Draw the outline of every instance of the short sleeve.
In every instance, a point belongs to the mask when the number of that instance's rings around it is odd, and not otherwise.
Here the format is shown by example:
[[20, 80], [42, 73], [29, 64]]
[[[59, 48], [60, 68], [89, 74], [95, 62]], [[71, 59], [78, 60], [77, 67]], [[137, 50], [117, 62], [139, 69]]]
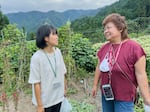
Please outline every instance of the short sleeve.
[[59, 51], [60, 56], [61, 60], [61, 69], [62, 67], [61, 72], [65, 75], [67, 72], [66, 67], [64, 61], [61, 51], [57, 48]]
[[134, 46], [134, 51], [132, 52], [134, 52], [133, 56], [134, 64], [144, 55], [146, 55], [146, 54], [143, 48], [138, 44]]
[[101, 57], [100, 54], [100, 50], [101, 50], [100, 48], [97, 52], [97, 57]]
[[99, 50], [98, 49], [97, 56], [100, 60], [101, 62], [110, 48], [110, 43], [106, 43], [103, 45], [102, 46]]
[[33, 56], [31, 59], [30, 65], [30, 69], [29, 80], [28, 82], [32, 84], [40, 82], [41, 78], [40, 80], [40, 68], [39, 59], [37, 59]]

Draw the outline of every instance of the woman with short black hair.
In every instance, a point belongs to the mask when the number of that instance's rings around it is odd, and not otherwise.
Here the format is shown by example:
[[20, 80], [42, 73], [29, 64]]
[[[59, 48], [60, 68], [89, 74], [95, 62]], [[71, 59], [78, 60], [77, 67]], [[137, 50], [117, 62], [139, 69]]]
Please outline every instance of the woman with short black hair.
[[31, 59], [30, 66], [30, 70], [29, 83], [33, 84], [32, 85], [32, 100], [33, 104], [37, 106], [37, 111], [40, 112], [59, 112], [60, 110], [62, 100], [63, 102], [64, 96], [64, 91], [65, 86], [64, 81], [64, 76], [66, 73], [66, 68], [63, 59], [60, 49], [56, 47], [58, 44], [58, 38], [57, 31], [53, 26], [47, 25], [43, 25], [37, 30], [36, 39], [36, 44], [39, 49], [33, 55]]

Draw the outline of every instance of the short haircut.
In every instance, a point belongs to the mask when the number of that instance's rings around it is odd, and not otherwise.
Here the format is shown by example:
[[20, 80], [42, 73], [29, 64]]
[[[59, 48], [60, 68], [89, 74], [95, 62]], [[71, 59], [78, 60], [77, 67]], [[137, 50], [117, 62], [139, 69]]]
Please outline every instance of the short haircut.
[[56, 29], [51, 25], [43, 25], [39, 27], [36, 34], [36, 46], [39, 48], [44, 49], [47, 45], [45, 39], [47, 36], [48, 38], [51, 33], [53, 34], [57, 34], [57, 29]]
[[102, 23], [103, 27], [104, 26], [109, 22], [111, 22], [116, 26], [118, 30], [122, 30], [121, 35], [122, 40], [127, 39], [125, 38], [130, 38], [128, 36], [127, 25], [125, 21], [125, 17], [120, 15], [121, 14], [115, 13], [113, 13], [111, 14], [106, 17], [105, 18]]

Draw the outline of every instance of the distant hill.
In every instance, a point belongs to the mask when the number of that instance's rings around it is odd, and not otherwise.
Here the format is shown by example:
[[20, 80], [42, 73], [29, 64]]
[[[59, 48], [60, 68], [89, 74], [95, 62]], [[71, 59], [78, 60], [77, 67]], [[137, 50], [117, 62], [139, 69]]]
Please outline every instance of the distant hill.
[[120, 0], [116, 2], [111, 5], [106, 7], [100, 11], [99, 12], [96, 16], [97, 17], [105, 16], [111, 13], [119, 13], [124, 16], [128, 19], [134, 19], [138, 17], [149, 17], [150, 15], [150, 0]]
[[[72, 28], [76, 31], [84, 31], [88, 29], [95, 29], [99, 28], [102, 23], [102, 21], [106, 15], [110, 14], [111, 13], [119, 13], [124, 16], [128, 19], [135, 19], [139, 17], [150, 17], [150, 0], [120, 0], [108, 6], [102, 8], [95, 16], [90, 18], [86, 18], [76, 19], [76, 20], [72, 22]], [[82, 28], [81, 26], [82, 24]]]
[[93, 16], [97, 14], [97, 11], [98, 13], [100, 9], [97, 9], [93, 10], [69, 10], [62, 12], [51, 11], [47, 12], [42, 12], [36, 11], [26, 12], [10, 13], [5, 15], [9, 18], [10, 23], [16, 23], [20, 29], [21, 28], [24, 27], [27, 32], [31, 32], [36, 30], [41, 24], [47, 23], [51, 24], [56, 27], [59, 27], [65, 24], [67, 20], [71, 21], [76, 20], [74, 19], [81, 18], [87, 16]]

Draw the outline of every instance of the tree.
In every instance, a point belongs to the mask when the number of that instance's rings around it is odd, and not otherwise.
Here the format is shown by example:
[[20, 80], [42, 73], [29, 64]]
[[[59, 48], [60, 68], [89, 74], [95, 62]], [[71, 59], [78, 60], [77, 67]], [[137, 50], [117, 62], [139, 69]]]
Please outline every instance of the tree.
[[11, 25], [13, 24], [9, 24], [4, 27], [3, 28], [1, 31], [2, 36], [1, 40], [4, 39], [6, 39], [4, 40], [8, 43], [6, 44], [13, 44], [19, 41], [22, 37], [23, 32], [20, 31], [15, 24]]
[[82, 68], [89, 72], [93, 72], [95, 69], [96, 64], [95, 57], [95, 51], [92, 47], [92, 43], [88, 40], [90, 39], [84, 38], [83, 39], [81, 34], [75, 34], [73, 40], [74, 38], [72, 46], [73, 50], [72, 52], [73, 52], [72, 56], [75, 60], [76, 64], [77, 67]]
[[59, 31], [58, 30], [59, 34], [59, 47], [61, 50], [64, 58], [65, 64], [67, 68], [67, 76], [69, 76], [69, 79], [74, 73], [75, 75], [76, 70], [75, 69], [75, 62], [73, 58], [72, 57], [72, 37], [73, 33], [70, 28], [70, 24], [71, 24], [69, 21], [66, 23], [67, 24], [58, 29]]
[[8, 24], [9, 24], [9, 20], [8, 20], [7, 16], [3, 15], [2, 11], [0, 9], [0, 38], [1, 36], [1, 31], [3, 28], [4, 27]]
[[6, 98], [9, 98], [10, 95], [13, 95], [15, 106], [16, 111], [17, 111], [18, 97], [20, 89], [21, 90], [25, 83], [25, 75], [28, 74], [27, 72], [29, 68], [29, 64], [27, 62], [27, 56], [28, 52], [26, 42], [26, 37], [23, 32], [24, 31], [20, 31], [15, 25], [8, 24], [10, 25], [5, 26], [1, 31], [2, 31], [3, 37], [0, 42], [0, 48], [1, 46], [0, 53], [0, 77], [2, 85], [1, 86], [1, 92], [5, 95], [5, 99], [7, 100], [2, 101], [2, 105], [7, 105], [9, 100]]

